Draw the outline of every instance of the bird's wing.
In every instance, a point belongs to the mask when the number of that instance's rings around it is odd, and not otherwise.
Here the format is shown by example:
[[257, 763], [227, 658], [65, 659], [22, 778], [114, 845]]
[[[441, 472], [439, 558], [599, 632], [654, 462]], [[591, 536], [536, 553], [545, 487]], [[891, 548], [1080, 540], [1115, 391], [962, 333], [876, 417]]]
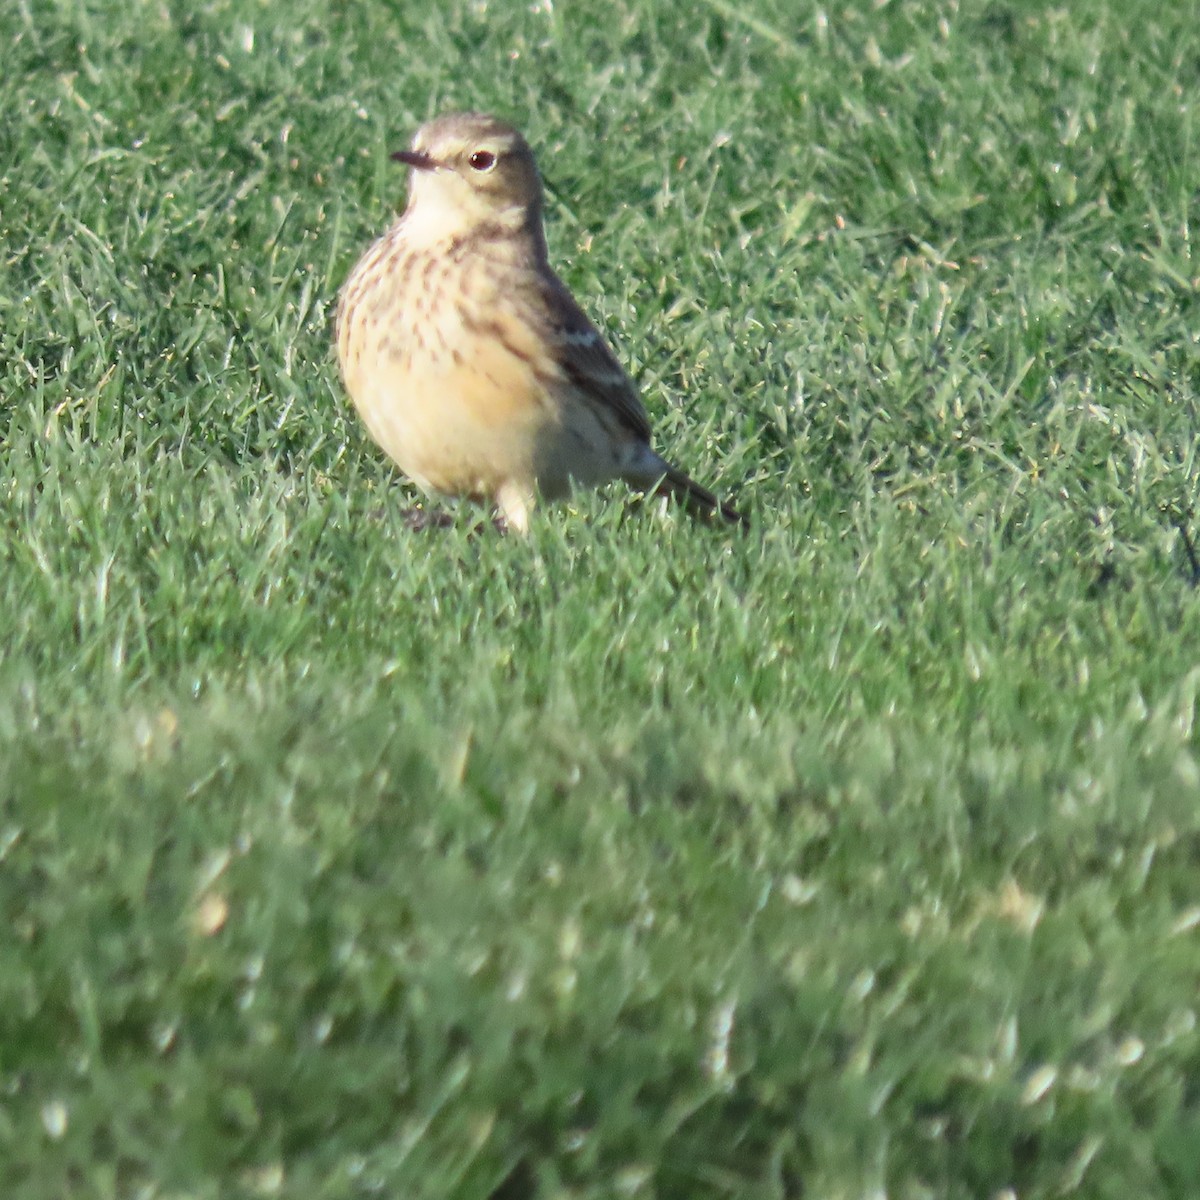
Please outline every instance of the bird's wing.
[[575, 301], [567, 287], [555, 276], [546, 282], [546, 302], [553, 333], [561, 346], [560, 361], [565, 374], [584, 394], [593, 399], [601, 410], [615, 415], [624, 426], [643, 441], [650, 442], [651, 431], [647, 415], [635, 386], [604, 338]]

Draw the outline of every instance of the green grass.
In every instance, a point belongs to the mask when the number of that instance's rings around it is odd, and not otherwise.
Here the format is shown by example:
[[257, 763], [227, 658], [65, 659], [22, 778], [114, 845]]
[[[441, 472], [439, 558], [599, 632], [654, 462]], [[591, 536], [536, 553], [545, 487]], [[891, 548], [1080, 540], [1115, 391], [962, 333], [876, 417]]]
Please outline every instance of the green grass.
[[[1200, 24], [1195, 4], [898, 1], [810, 9], [781, 0], [438, 5], [215, 0], [202, 5], [26, 0], [0, 9], [0, 526], [0, 1192], [7, 1200], [284, 1198], [878, 1198], [1191, 1197], [1200, 1171], [1200, 733], [1198, 298]], [[401, 516], [414, 497], [367, 439], [340, 392], [328, 340], [337, 287], [404, 193], [388, 153], [436, 110], [495, 109], [526, 129], [550, 183], [554, 261], [639, 375], [662, 449], [753, 514], [754, 532], [739, 540], [611, 494], [537, 512], [529, 540], [476, 533], [477, 509], [445, 531], [409, 532]]]

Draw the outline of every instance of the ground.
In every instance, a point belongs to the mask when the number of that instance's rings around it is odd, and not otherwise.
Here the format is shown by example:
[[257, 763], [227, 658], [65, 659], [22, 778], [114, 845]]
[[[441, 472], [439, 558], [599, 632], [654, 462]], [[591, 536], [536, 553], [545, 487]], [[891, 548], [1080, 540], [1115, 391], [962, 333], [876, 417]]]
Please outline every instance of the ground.
[[[409, 5], [223, 0], [196, 4], [27, 1], [0, 13], [0, 432], [0, 1193], [15, 1200], [97, 1197], [883, 1198], [1191, 1197], [1200, 1169], [1200, 799], [1197, 395], [1200, 27], [1192, 4], [891, 1], [808, 8], [779, 0]], [[662, 451], [751, 514], [744, 538], [613, 490], [535, 513], [529, 538], [503, 537], [467, 506], [445, 527], [418, 528], [405, 514], [421, 501], [371, 445], [340, 392], [330, 346], [330, 317], [345, 273], [403, 200], [404, 172], [387, 158], [428, 115], [454, 107], [494, 110], [525, 129], [546, 174], [551, 257], [640, 382]]]

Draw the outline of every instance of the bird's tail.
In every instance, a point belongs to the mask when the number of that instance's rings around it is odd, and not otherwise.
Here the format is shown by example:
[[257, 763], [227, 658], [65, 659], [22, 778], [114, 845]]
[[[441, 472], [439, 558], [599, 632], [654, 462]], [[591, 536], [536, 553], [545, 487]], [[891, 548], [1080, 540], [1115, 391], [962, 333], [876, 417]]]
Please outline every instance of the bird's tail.
[[656, 494], [673, 496], [694, 516], [706, 519], [722, 521], [739, 526], [743, 530], [750, 526], [746, 516], [731, 505], [718, 499], [716, 495], [670, 464], [664, 464], [664, 473], [657, 486]]

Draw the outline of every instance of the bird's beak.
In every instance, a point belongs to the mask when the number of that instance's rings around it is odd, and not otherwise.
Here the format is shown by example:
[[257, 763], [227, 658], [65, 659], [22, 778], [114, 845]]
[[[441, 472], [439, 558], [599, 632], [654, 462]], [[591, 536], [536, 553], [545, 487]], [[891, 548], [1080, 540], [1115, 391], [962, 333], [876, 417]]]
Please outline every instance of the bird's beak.
[[392, 160], [403, 163], [418, 170], [432, 170], [441, 165], [435, 160], [425, 153], [413, 150], [399, 150], [390, 155]]

